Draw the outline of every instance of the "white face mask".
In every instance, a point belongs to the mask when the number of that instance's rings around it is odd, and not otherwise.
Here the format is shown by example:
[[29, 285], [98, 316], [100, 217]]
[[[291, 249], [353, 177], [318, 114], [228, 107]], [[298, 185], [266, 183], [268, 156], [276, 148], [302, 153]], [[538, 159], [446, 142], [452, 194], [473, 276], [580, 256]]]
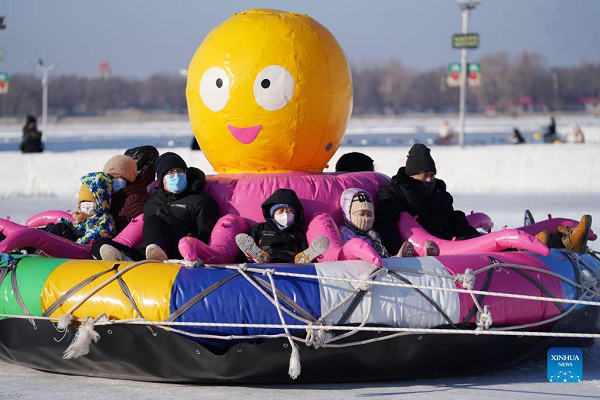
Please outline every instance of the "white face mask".
[[79, 206], [80, 211], [86, 214], [93, 214], [95, 209], [96, 203], [94, 202], [90, 202], [84, 201], [86, 202], [81, 202]]
[[275, 214], [273, 218], [278, 224], [284, 227], [288, 227], [290, 225], [294, 222], [295, 216], [294, 214], [287, 213], [283, 212], [285, 213]]

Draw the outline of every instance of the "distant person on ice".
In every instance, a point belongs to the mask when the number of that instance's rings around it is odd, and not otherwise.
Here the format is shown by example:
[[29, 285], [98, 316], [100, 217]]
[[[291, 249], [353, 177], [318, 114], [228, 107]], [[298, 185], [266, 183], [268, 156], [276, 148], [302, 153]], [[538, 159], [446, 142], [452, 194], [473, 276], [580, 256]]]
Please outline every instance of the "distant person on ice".
[[556, 124], [554, 116], [551, 116], [551, 120], [550, 124], [547, 128], [546, 131], [543, 136], [543, 139], [545, 143], [552, 143], [555, 141], [559, 140], [558, 133], [557, 135], [556, 128]]
[[567, 141], [570, 143], [576, 143], [581, 144], [585, 142], [584, 134], [583, 133], [578, 123], [574, 123], [570, 126], [570, 130], [567, 137]]
[[511, 142], [514, 144], [523, 144], [526, 142], [525, 139], [520, 132], [518, 128], [514, 128], [513, 131], [513, 135], [511, 138]]
[[309, 263], [326, 251], [329, 245], [329, 241], [326, 237], [320, 236], [314, 239], [309, 247], [306, 236], [302, 229], [304, 210], [295, 192], [290, 189], [278, 189], [261, 205], [265, 222], [259, 223], [252, 227], [249, 235], [243, 233], [236, 235], [236, 243], [249, 261], [260, 263], [273, 263], [277, 262], [284, 263]]
[[[380, 234], [384, 245], [389, 253], [397, 254], [402, 244], [400, 233], [397, 224], [402, 210], [418, 218], [418, 222], [431, 234], [439, 238], [448, 240], [457, 239], [467, 239], [479, 236], [477, 230], [469, 225], [464, 213], [453, 208], [453, 198], [446, 190], [446, 185], [442, 180], [434, 178], [437, 172], [435, 163], [430, 154], [430, 149], [422, 144], [414, 144], [409, 151], [405, 167], [401, 167], [388, 183], [380, 187], [378, 194], [377, 212], [375, 222], [375, 227]], [[431, 248], [431, 253], [435, 253], [435, 249]]]
[[456, 135], [455, 134], [453, 130], [448, 121], [444, 121], [440, 129], [437, 141], [437, 144], [442, 145], [451, 145]]
[[42, 132], [39, 131], [37, 127], [37, 122], [35, 117], [28, 114], [25, 125], [23, 127], [23, 132], [22, 141], [20, 145], [20, 151], [24, 153], [28, 153], [43, 152], [44, 148], [41, 140]]

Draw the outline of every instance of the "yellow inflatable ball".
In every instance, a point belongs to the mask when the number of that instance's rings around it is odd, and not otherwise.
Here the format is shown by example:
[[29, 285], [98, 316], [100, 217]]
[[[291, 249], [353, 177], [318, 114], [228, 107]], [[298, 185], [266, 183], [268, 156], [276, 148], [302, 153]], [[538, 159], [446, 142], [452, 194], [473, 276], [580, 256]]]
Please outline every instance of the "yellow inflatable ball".
[[189, 66], [186, 93], [191, 126], [205, 156], [218, 173], [309, 171], [322, 171], [341, 143], [352, 109], [352, 87], [350, 69], [342, 49], [334, 37], [323, 25], [306, 15], [268, 9], [256, 9], [234, 15], [209, 33], [196, 52]]

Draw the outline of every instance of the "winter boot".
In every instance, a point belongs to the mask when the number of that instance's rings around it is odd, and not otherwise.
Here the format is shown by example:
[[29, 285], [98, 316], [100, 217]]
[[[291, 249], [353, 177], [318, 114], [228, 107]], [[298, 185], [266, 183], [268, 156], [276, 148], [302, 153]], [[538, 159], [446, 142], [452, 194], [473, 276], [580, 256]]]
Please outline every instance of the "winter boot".
[[162, 248], [155, 244], [151, 244], [146, 247], [145, 255], [146, 253], [146, 258], [147, 260], [158, 261], [163, 262], [161, 261], [165, 261], [169, 258], [165, 252]]
[[540, 232], [534, 236], [545, 245], [550, 248], [552, 245], [552, 240], [550, 235], [547, 230], [543, 230], [545, 231]]
[[530, 210], [526, 209], [524, 215], [524, 221], [523, 225], [526, 226], [534, 224], [535, 222], [534, 218]]
[[329, 239], [324, 236], [319, 236], [315, 238], [307, 249], [299, 253], [295, 256], [294, 262], [300, 264], [309, 263], [311, 262], [326, 251], [330, 243]]
[[397, 255], [397, 257], [414, 257], [416, 253], [414, 247], [411, 242], [407, 241], [405, 241], [402, 245]]
[[434, 242], [430, 240], [427, 240], [425, 244], [425, 250], [426, 256], [439, 256], [440, 252], [439, 246]]
[[249, 260], [256, 263], [268, 263], [270, 260], [270, 253], [261, 249], [262, 248], [258, 247], [252, 237], [244, 233], [241, 233], [235, 236], [236, 243], [240, 249]]
[[562, 242], [565, 248], [573, 250], [577, 252], [582, 252], [586, 249], [589, 232], [591, 227], [592, 219], [591, 215], [583, 215], [579, 224], [573, 227], [566, 227], [562, 226], [558, 227], [558, 231], [562, 234]]
[[121, 261], [123, 260], [123, 255], [117, 248], [113, 246], [108, 244], [103, 244], [100, 248], [99, 252], [102, 260], [106, 260]]

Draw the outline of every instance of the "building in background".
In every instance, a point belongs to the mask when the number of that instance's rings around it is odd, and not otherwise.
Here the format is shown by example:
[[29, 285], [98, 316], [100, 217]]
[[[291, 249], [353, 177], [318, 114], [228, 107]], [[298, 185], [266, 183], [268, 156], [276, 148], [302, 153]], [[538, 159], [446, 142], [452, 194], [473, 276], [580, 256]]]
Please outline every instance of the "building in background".
[[109, 62], [106, 60], [102, 60], [99, 65], [98, 67], [97, 74], [97, 78], [100, 79], [109, 79], [111, 75], [111, 70]]

